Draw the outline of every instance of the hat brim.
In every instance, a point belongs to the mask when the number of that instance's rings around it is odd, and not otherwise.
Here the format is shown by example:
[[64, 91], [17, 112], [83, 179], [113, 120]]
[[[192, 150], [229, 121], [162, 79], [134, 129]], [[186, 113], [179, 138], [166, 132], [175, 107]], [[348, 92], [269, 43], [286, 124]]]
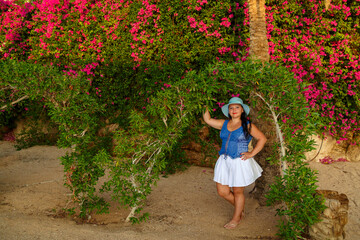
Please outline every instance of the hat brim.
[[251, 108], [247, 105], [242, 103], [231, 103], [224, 105], [221, 109], [223, 113], [226, 117], [229, 117], [229, 110], [228, 108], [230, 104], [240, 104], [243, 108], [245, 112], [246, 115], [249, 115], [250, 109]]

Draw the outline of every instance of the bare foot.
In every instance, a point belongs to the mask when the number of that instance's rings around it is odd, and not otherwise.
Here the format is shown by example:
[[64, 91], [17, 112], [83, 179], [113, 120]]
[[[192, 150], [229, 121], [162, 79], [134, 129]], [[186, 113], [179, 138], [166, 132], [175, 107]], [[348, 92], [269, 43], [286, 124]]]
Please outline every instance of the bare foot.
[[[224, 225], [224, 228], [228, 229], [232, 229], [236, 228], [236, 227], [240, 222], [241, 221], [232, 220], [231, 221]], [[245, 218], [245, 213], [244, 211], [241, 213], [240, 220], [243, 220], [244, 216]]]
[[232, 229], [236, 228], [236, 227], [239, 223], [240, 222], [231, 221], [230, 222], [224, 225], [224, 228], [228, 229]]

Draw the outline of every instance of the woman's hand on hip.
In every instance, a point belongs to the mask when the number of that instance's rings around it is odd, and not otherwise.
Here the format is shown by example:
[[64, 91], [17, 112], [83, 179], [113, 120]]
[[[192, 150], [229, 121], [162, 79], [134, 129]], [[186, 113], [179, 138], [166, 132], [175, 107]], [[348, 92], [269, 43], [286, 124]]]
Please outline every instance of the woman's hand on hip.
[[246, 160], [253, 157], [252, 153], [250, 152], [244, 152], [244, 154], [243, 152], [241, 156], [242, 160]]

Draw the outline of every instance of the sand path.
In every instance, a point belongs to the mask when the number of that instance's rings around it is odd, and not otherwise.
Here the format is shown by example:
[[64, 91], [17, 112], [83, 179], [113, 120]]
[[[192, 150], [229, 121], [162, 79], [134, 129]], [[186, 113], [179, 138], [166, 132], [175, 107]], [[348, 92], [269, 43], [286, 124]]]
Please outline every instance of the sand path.
[[[161, 178], [148, 199], [144, 211], [150, 213], [150, 219], [146, 222], [134, 225], [123, 222], [129, 211], [123, 208], [119, 209], [117, 204], [113, 203], [109, 214], [92, 216], [91, 223], [87, 224], [78, 224], [71, 217], [58, 217], [61, 210], [68, 203], [70, 191], [63, 186], [63, 175], [62, 166], [58, 158], [65, 154], [66, 150], [50, 146], [38, 146], [27, 149], [16, 151], [10, 142], [0, 142], [0, 239], [10, 240], [15, 239], [110, 239], [149, 239], [252, 239], [274, 239], [277, 230], [276, 225], [279, 218], [275, 216], [275, 209], [271, 207], [263, 207], [247, 193], [253, 186], [246, 188], [246, 218], [235, 230], [227, 230], [222, 227], [232, 215], [232, 206], [224, 200], [217, 196], [215, 186], [212, 180], [213, 169], [193, 166], [183, 172], [179, 172], [166, 178]], [[360, 217], [360, 192], [351, 186], [358, 186], [360, 181], [359, 171], [360, 163], [336, 163], [328, 166], [318, 163], [311, 163], [312, 167], [318, 169], [321, 189], [331, 189], [347, 194], [350, 200], [351, 210], [347, 227], [347, 239], [354, 240], [360, 239], [359, 229]]]

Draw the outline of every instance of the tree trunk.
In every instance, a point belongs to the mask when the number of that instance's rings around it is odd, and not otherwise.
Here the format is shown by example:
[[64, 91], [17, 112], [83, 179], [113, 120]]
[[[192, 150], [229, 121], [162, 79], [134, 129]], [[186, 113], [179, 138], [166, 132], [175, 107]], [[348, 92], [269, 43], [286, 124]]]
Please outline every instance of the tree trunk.
[[325, 0], [324, 3], [325, 4], [325, 8], [327, 11], [331, 2], [331, 0]]
[[269, 61], [269, 48], [267, 38], [267, 33], [265, 15], [265, 0], [248, 0], [249, 11], [250, 21], [250, 51], [249, 53], [251, 58], [259, 59], [264, 62]]

